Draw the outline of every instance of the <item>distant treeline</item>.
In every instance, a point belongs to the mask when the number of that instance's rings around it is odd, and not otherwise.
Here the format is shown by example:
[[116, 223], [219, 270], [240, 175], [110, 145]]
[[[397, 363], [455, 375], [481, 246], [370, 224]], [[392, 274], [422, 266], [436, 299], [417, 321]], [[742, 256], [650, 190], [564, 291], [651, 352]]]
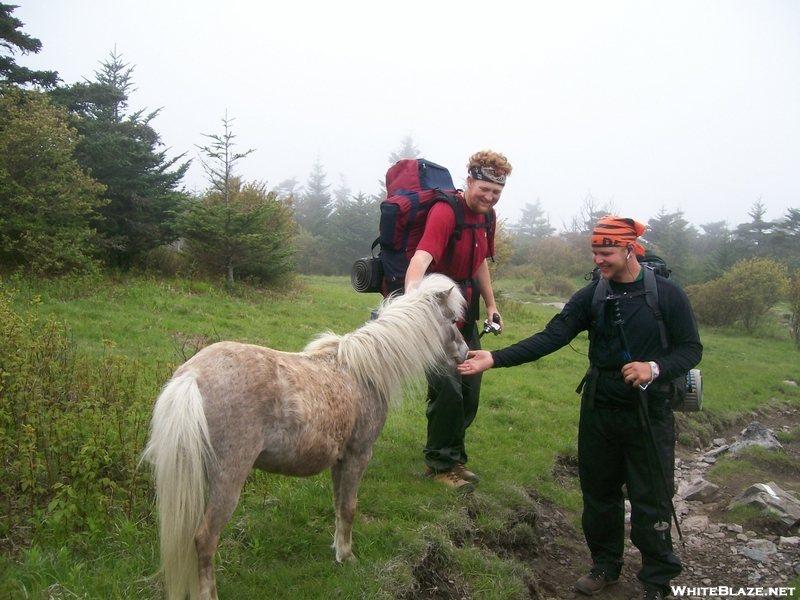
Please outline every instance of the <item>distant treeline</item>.
[[[13, 17], [14, 6], [3, 5], [0, 15], [0, 254], [0, 273], [27, 272], [45, 276], [94, 272], [103, 269], [157, 269], [164, 272], [225, 279], [231, 289], [241, 277], [265, 285], [278, 285], [296, 273], [346, 275], [357, 258], [367, 255], [378, 231], [379, 205], [386, 193], [353, 193], [344, 175], [333, 190], [323, 166], [317, 159], [304, 185], [292, 178], [269, 188], [264, 180], [245, 181], [236, 175], [236, 164], [254, 150], [236, 152], [231, 118], [225, 115], [221, 134], [204, 134], [210, 145], [197, 147], [209, 184], [199, 192], [187, 192], [183, 180], [191, 161], [185, 153], [169, 157], [153, 124], [159, 111], [130, 110], [128, 102], [133, 89], [132, 69], [114, 49], [91, 80], [65, 85], [54, 71], [31, 71], [15, 64], [14, 52], [38, 52], [42, 43], [21, 31], [22, 23]], [[794, 277], [800, 265], [800, 208], [789, 209], [777, 222], [764, 221], [765, 205], [758, 199], [749, 213], [751, 221], [733, 226], [723, 221], [700, 225], [701, 232], [685, 220], [681, 211], [668, 213], [663, 209], [647, 221], [646, 245], [666, 260], [676, 278], [686, 285], [716, 280], [742, 259], [769, 258], [784, 264]], [[527, 203], [517, 223], [500, 222], [494, 275], [575, 279], [591, 267], [587, 242], [593, 221], [615, 207], [601, 204], [589, 196], [564, 231], [556, 232], [537, 200]], [[388, 155], [387, 167], [398, 159], [422, 156], [409, 135]]]

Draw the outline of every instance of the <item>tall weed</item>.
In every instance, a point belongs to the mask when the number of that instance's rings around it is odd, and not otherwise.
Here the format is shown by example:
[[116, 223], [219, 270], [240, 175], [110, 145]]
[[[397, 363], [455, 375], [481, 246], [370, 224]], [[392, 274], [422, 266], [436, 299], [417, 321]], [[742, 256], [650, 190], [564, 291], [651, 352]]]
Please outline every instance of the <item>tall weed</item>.
[[164, 377], [158, 366], [147, 370], [137, 361], [109, 354], [100, 360], [88, 358], [80, 352], [65, 325], [52, 317], [42, 318], [33, 310], [18, 312], [12, 308], [13, 292], [0, 285], [0, 459], [5, 468], [0, 472], [0, 502], [3, 508], [0, 523], [0, 536], [18, 545], [44, 537], [50, 543], [73, 539], [73, 535], [88, 536], [107, 530], [115, 519], [137, 520], [149, 514], [149, 475], [138, 468], [138, 456], [143, 449], [155, 383]]

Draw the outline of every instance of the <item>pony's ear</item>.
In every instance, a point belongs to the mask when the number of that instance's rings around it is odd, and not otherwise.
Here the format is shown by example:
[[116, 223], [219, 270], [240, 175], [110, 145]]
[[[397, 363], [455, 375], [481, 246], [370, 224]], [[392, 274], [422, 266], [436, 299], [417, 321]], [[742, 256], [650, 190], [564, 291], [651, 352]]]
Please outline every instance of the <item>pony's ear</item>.
[[446, 304], [448, 299], [454, 288], [449, 289], [451, 290], [437, 292], [433, 295], [436, 299], [438, 304], [442, 305]]
[[435, 295], [437, 302], [442, 309], [447, 309], [447, 313], [451, 313], [450, 306], [450, 298], [453, 293], [458, 289], [457, 286], [452, 286], [449, 290], [438, 292]]
[[[451, 296], [455, 293], [460, 296], [461, 292], [457, 285], [454, 285], [447, 290], [439, 291], [434, 293], [433, 296], [440, 307], [446, 310], [444, 314], [448, 315], [453, 312], [451, 301]], [[458, 313], [459, 309], [456, 309], [454, 314]]]
[[451, 295], [456, 288], [456, 286], [452, 286], [449, 290], [435, 292], [434, 297], [438, 306], [442, 309], [448, 309], [447, 312], [451, 312], [449, 310], [450, 301], [449, 300]]

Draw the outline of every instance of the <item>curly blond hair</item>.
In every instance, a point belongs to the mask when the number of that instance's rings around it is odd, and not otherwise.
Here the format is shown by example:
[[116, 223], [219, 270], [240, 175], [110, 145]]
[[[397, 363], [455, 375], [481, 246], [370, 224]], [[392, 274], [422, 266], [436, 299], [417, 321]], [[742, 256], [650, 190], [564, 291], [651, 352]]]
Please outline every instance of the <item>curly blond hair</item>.
[[472, 168], [477, 166], [484, 167], [492, 167], [496, 176], [510, 175], [512, 171], [512, 166], [503, 154], [490, 150], [483, 150], [472, 155], [467, 166], [468, 171]]

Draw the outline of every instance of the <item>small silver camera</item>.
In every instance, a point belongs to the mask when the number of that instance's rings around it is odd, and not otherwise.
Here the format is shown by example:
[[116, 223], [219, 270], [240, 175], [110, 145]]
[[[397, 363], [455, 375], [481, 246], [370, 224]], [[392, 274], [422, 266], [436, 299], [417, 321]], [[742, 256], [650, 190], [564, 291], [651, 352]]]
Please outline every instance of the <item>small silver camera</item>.
[[491, 322], [487, 319], [484, 323], [484, 327], [483, 332], [484, 334], [488, 333], [492, 333], [496, 335], [499, 334], [501, 328], [499, 324]]
[[497, 336], [501, 331], [500, 318], [499, 314], [495, 313], [492, 318], [491, 322], [488, 318], [484, 322], [483, 332], [479, 335], [482, 336], [488, 333], [492, 333]]

